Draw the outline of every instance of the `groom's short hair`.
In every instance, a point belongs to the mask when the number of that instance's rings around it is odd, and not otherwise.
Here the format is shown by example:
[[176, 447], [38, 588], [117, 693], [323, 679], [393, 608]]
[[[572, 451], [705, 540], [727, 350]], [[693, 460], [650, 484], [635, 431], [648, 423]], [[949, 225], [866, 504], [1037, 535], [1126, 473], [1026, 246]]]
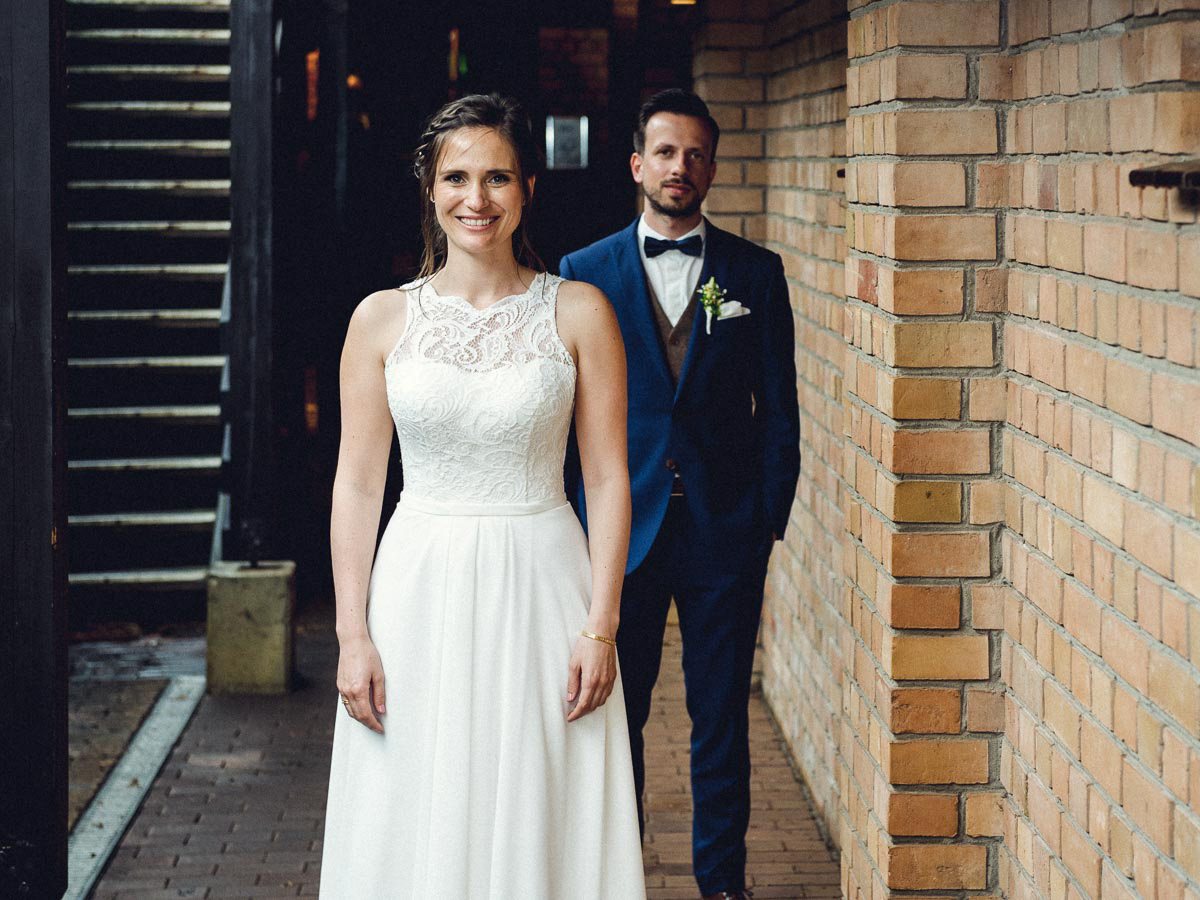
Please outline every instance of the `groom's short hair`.
[[645, 151], [645, 134], [647, 123], [653, 115], [662, 112], [681, 114], [698, 118], [704, 123], [711, 137], [711, 157], [715, 159], [720, 129], [704, 101], [693, 93], [677, 88], [672, 88], [654, 94], [642, 106], [639, 113], [638, 126], [633, 135], [634, 150], [640, 155]]

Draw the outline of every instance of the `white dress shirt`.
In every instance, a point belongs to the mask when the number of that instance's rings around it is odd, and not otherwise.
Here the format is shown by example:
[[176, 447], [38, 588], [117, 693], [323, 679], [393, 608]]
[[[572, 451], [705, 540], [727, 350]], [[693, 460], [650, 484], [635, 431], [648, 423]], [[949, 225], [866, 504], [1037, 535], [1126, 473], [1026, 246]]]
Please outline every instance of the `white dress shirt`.
[[[637, 241], [643, 267], [649, 284], [661, 308], [673, 327], [679, 321], [697, 287], [703, 268], [703, 256], [694, 257], [675, 250], [665, 252], [653, 258], [647, 258], [644, 247], [644, 241], [647, 236], [662, 240], [673, 240], [660, 234], [648, 226], [643, 215], [639, 220], [637, 228]], [[686, 234], [674, 240], [682, 240], [698, 234], [702, 240], [706, 240], [706, 224], [703, 217], [699, 224]]]

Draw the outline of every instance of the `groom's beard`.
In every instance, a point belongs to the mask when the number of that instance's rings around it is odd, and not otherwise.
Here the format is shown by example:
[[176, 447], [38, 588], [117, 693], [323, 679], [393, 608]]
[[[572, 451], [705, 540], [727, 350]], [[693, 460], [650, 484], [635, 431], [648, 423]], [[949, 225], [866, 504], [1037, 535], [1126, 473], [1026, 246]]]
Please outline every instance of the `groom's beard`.
[[[672, 218], [688, 218], [700, 210], [704, 197], [695, 189], [695, 185], [685, 179], [667, 182], [661, 182], [655, 191], [649, 190], [643, 182], [642, 187], [643, 193], [651, 208], [660, 214]], [[663, 187], [668, 184], [685, 184], [692, 188], [692, 193], [685, 199], [676, 200], [664, 195]]]

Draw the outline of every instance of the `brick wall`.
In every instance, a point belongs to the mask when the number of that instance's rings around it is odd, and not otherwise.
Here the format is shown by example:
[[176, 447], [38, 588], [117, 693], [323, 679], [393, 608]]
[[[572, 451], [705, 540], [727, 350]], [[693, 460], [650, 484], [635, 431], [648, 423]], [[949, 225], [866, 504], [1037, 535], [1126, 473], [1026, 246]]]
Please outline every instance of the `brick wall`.
[[[1200, 237], [1194, 196], [1129, 186], [1129, 170], [1200, 152], [1200, 2], [1194, 0], [935, 0], [713, 3], [695, 48], [695, 83], [729, 131], [708, 212], [715, 220], [781, 252], [789, 272], [797, 327], [804, 468], [788, 542], [773, 556], [764, 625], [765, 691], [842, 855], [846, 895], [1166, 896], [1200, 893], [1200, 436]], [[833, 173], [846, 155], [845, 194]]]
[[1200, 2], [1095, 2], [1089, 4], [1010, 3], [1005, 51], [980, 61], [980, 89], [1004, 106], [1004, 154], [983, 175], [988, 205], [1005, 210], [1007, 415], [1003, 443], [1005, 498], [1003, 671], [1008, 693], [1001, 776], [1009, 795], [998, 882], [1012, 897], [1061, 895], [1068, 889], [1092, 897], [1173, 897], [1200, 884], [1200, 551], [1196, 518], [1200, 492], [1200, 381], [1196, 373], [1200, 250], [1195, 204], [1176, 190], [1132, 188], [1129, 170], [1200, 152], [1200, 13]]

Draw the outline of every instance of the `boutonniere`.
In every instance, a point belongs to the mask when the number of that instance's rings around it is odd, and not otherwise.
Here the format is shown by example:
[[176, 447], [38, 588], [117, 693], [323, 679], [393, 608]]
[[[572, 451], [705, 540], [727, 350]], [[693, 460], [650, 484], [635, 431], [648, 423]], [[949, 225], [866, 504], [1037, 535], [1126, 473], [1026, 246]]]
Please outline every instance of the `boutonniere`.
[[727, 292], [718, 286], [714, 278], [710, 277], [707, 283], [702, 286], [700, 292], [700, 302], [704, 309], [706, 317], [706, 334], [711, 334], [711, 326], [714, 315], [718, 321], [750, 314], [750, 309], [745, 307], [738, 301], [725, 300]]

